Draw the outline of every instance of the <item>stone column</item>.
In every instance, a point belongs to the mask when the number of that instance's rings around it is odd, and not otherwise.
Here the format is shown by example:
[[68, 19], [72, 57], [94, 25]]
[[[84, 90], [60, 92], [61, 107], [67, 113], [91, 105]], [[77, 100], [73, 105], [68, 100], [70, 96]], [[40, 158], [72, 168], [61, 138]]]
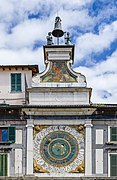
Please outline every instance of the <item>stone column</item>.
[[28, 119], [27, 122], [27, 126], [26, 124], [27, 130], [27, 159], [26, 174], [29, 175], [33, 175], [33, 129], [34, 125], [33, 124], [33, 120], [32, 119]]
[[94, 125], [91, 124], [91, 120], [88, 120], [87, 118], [85, 125], [86, 129], [85, 130], [85, 176], [91, 176], [92, 174], [92, 126]]

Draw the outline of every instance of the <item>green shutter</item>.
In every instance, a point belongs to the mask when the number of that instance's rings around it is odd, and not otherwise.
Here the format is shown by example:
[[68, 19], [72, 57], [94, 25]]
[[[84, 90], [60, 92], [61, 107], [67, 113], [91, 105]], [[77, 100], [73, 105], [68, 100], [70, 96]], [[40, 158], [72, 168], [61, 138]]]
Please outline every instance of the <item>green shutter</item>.
[[8, 164], [7, 159], [7, 154], [0, 154], [0, 176], [7, 176], [7, 168]]
[[16, 82], [17, 84], [17, 91], [21, 91], [21, 74], [17, 74]]
[[7, 154], [4, 154], [3, 157], [3, 176], [6, 176], [7, 174]]
[[117, 154], [111, 154], [110, 157], [110, 175], [113, 176], [117, 176]]
[[15, 91], [15, 74], [11, 74], [11, 91]]
[[2, 155], [0, 153], [0, 176], [3, 176], [3, 164], [2, 159]]
[[111, 127], [110, 134], [111, 134], [110, 139], [112, 141], [117, 141], [117, 127]]
[[15, 142], [15, 127], [8, 127], [8, 141]]
[[21, 73], [12, 73], [11, 76], [11, 91], [14, 92], [21, 92]]

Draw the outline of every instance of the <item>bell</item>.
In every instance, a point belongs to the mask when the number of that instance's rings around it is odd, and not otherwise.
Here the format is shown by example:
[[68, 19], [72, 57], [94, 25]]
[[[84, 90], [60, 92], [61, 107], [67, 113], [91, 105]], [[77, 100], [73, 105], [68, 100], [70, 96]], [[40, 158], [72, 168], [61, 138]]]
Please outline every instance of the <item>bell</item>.
[[55, 19], [55, 23], [54, 30], [53, 29], [52, 34], [53, 36], [58, 38], [63, 36], [64, 34], [64, 33], [61, 26], [61, 20], [59, 16], [58, 15]]

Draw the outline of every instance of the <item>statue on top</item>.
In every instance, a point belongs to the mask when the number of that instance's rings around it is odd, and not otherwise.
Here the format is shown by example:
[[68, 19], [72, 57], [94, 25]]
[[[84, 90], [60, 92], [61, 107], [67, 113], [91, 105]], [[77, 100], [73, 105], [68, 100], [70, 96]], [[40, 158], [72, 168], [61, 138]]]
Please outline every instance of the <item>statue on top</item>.
[[65, 37], [65, 43], [66, 45], [70, 45], [71, 44], [71, 40], [70, 33], [68, 31]]
[[47, 45], [52, 45], [53, 44], [52, 39], [52, 34], [53, 33], [49, 32], [46, 38], [47, 38]]

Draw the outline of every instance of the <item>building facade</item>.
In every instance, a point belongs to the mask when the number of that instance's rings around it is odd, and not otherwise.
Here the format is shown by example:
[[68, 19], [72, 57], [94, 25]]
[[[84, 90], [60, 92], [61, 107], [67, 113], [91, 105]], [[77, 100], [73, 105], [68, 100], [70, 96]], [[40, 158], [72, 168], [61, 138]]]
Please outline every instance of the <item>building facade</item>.
[[91, 101], [91, 95], [92, 89], [87, 87], [86, 77], [80, 73], [74, 72], [72, 68], [74, 61], [74, 45], [70, 44], [69, 36], [66, 37], [66, 41], [64, 45], [59, 45], [59, 37], [63, 36], [61, 31], [59, 17], [55, 22], [55, 27], [52, 35], [57, 38], [57, 45], [53, 45], [51, 34], [47, 37], [47, 44], [44, 48], [44, 60], [46, 68], [44, 72], [39, 73], [37, 65], [5, 66], [0, 66], [0, 117], [0, 176], [23, 176], [30, 175], [41, 177], [92, 177], [106, 177], [117, 176], [117, 105], [109, 104], [93, 104]]

